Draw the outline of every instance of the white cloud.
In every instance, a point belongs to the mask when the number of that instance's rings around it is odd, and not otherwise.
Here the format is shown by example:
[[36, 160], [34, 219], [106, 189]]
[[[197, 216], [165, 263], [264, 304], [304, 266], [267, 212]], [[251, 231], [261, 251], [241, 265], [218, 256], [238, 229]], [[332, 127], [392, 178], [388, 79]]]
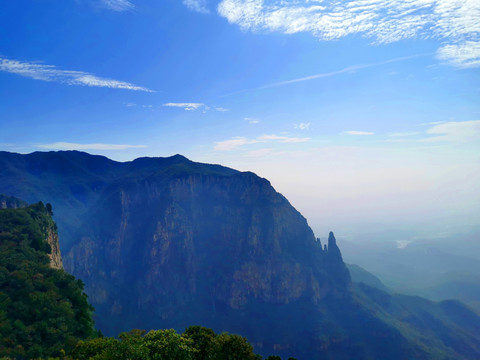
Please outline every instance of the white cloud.
[[173, 107], [182, 108], [187, 111], [193, 111], [205, 106], [205, 104], [201, 103], [165, 103], [167, 104], [163, 104], [163, 106], [168, 107]]
[[480, 41], [466, 41], [465, 43], [459, 44], [446, 45], [440, 48], [437, 52], [437, 58], [453, 64], [458, 67], [463, 68], [469, 68], [476, 67], [480, 66]]
[[101, 87], [139, 91], [152, 92], [152, 90], [129, 83], [111, 79], [101, 78], [91, 74], [82, 71], [60, 70], [52, 65], [46, 65], [34, 63], [22, 62], [8, 59], [0, 57], [0, 71], [10, 72], [25, 77], [43, 81], [64, 83], [70, 85], [77, 85], [95, 87]]
[[374, 133], [372, 132], [360, 131], [352, 130], [350, 131], [345, 131], [346, 134], [360, 136], [365, 136], [374, 135]]
[[442, 141], [455, 142], [465, 142], [472, 141], [480, 139], [480, 120], [471, 120], [473, 121], [453, 122], [447, 122], [436, 125], [432, 127], [427, 130], [427, 134], [432, 135], [436, 135], [431, 137], [420, 140], [423, 142], [438, 142]]
[[248, 144], [256, 143], [258, 141], [254, 140], [250, 140], [244, 137], [235, 137], [235, 138], [228, 140], [217, 142], [214, 148], [215, 151], [230, 151], [242, 146]]
[[[167, 103], [163, 104], [163, 106], [168, 107], [172, 107], [181, 108], [187, 111], [193, 111], [201, 109], [203, 110], [203, 114], [210, 110], [212, 110], [212, 107], [205, 105], [207, 104], [201, 103], [195, 103], [191, 102], [179, 103], [169, 102], [171, 103]], [[222, 107], [213, 107], [213, 110], [219, 112], [227, 112], [230, 110]]]
[[126, 0], [101, 0], [101, 4], [105, 7], [112, 10], [120, 12], [124, 11], [131, 10], [135, 7], [134, 6], [130, 1]]
[[294, 124], [294, 128], [297, 129], [304, 130], [308, 130], [311, 124], [309, 121], [308, 123], [306, 123]]
[[146, 148], [146, 145], [138, 145], [116, 144], [105, 144], [101, 143], [89, 144], [85, 144], [62, 142], [55, 142], [57, 143], [35, 145], [38, 148], [54, 150], [123, 150], [133, 148]]
[[245, 145], [259, 143], [277, 142], [282, 143], [301, 143], [306, 142], [310, 140], [310, 138], [301, 138], [295, 137], [281, 136], [273, 134], [260, 136], [254, 139], [250, 139], [243, 137], [235, 137], [229, 140], [221, 141], [216, 143], [214, 150], [219, 151], [229, 151], [234, 150]]
[[216, 107], [215, 110], [219, 112], [227, 112], [230, 110], [222, 107]]
[[244, 120], [249, 122], [251, 124], [258, 124], [260, 121], [258, 119], [247, 117], [245, 117]]
[[278, 141], [284, 143], [297, 143], [306, 142], [310, 140], [310, 138], [300, 138], [296, 137], [280, 136], [273, 134], [269, 135], [264, 135], [257, 138], [260, 141]]
[[205, 14], [210, 13], [210, 12], [206, 6], [206, 1], [204, 0], [183, 0], [183, 4], [185, 5], [191, 10], [201, 13]]
[[[358, 0], [342, 1], [330, 0], [320, 1], [298, 0], [294, 1], [276, 0], [222, 0], [218, 6], [218, 13], [231, 23], [239, 25], [243, 30], [260, 31], [276, 31], [288, 34], [303, 32], [308, 32], [322, 40], [334, 40], [351, 35], [357, 34], [371, 39], [378, 44], [392, 43], [404, 39], [424, 39], [437, 38], [445, 45], [439, 50], [439, 57], [448, 61], [454, 65], [464, 67], [461, 59], [465, 56], [462, 50], [471, 46], [471, 41], [477, 41], [480, 30], [480, 1], [476, 0]], [[468, 59], [467, 66], [479, 66], [477, 54], [474, 60]]]

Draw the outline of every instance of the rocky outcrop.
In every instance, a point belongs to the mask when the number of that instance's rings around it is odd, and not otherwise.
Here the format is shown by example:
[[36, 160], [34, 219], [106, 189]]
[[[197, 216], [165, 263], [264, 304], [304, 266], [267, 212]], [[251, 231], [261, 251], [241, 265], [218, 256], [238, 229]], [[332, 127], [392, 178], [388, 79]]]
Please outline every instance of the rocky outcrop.
[[[46, 209], [47, 215], [50, 220], [45, 223], [45, 226], [42, 230], [46, 237], [45, 240], [49, 244], [51, 251], [48, 255], [50, 259], [50, 264], [52, 268], [59, 269], [63, 269], [63, 266], [60, 248], [58, 234], [56, 225], [51, 218], [52, 212], [51, 205], [48, 203]], [[7, 196], [0, 193], [0, 209], [11, 209], [24, 208], [28, 206], [28, 203], [23, 200], [17, 198], [12, 196]]]
[[51, 250], [49, 254], [50, 262], [50, 267], [57, 269], [63, 269], [63, 265], [61, 253], [59, 243], [58, 234], [55, 226], [49, 226], [46, 230], [47, 234], [47, 238], [46, 240], [50, 246]]
[[328, 245], [326, 256], [326, 265], [331, 276], [336, 283], [350, 283], [351, 281], [350, 274], [342, 258], [341, 252], [336, 243], [336, 240], [333, 232], [329, 232]]

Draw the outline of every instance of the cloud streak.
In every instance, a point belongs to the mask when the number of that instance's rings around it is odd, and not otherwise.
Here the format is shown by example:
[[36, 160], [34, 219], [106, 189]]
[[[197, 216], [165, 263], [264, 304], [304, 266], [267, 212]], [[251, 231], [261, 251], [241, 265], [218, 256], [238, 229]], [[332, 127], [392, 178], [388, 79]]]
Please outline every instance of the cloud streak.
[[309, 122], [307, 123], [294, 124], [294, 128], [296, 129], [305, 130], [309, 130], [311, 123]]
[[261, 136], [254, 139], [249, 139], [245, 137], [235, 137], [231, 139], [222, 141], [216, 142], [214, 148], [215, 151], [229, 151], [234, 150], [245, 145], [260, 143], [276, 142], [281, 143], [301, 143], [308, 142], [311, 138], [301, 138], [297, 137], [281, 136], [274, 134], [269, 134]]
[[206, 6], [206, 1], [204, 0], [183, 0], [183, 4], [189, 8], [191, 10], [200, 13], [206, 14], [210, 13], [210, 12]]
[[148, 146], [142, 145], [115, 144], [93, 143], [95, 144], [84, 144], [64, 142], [55, 142], [55, 143], [35, 145], [38, 148], [54, 150], [124, 150], [134, 148], [145, 148]]
[[102, 6], [114, 11], [121, 12], [131, 10], [135, 7], [134, 6], [130, 1], [126, 0], [101, 0], [101, 2]]
[[242, 93], [255, 90], [266, 89], [312, 80], [331, 77], [347, 73], [353, 73], [359, 70], [368, 68], [375, 67], [397, 62], [405, 61], [417, 58], [426, 56], [433, 55], [433, 53], [423, 53], [414, 55], [395, 58], [379, 62], [363, 64], [355, 65], [350, 66], [339, 70], [328, 72], [311, 75], [294, 79], [272, 83], [255, 88], [249, 89], [245, 89], [227, 94], [226, 94], [221, 97], [225, 97]]
[[[438, 57], [457, 67], [467, 67], [480, 66], [479, 34], [480, 30], [480, 2], [476, 0], [360, 0], [341, 1], [327, 0], [322, 1], [300, 0], [293, 1], [275, 0], [222, 0], [217, 7], [218, 13], [231, 23], [239, 26], [244, 30], [255, 31], [281, 32], [288, 34], [307, 32], [324, 41], [336, 40], [351, 35], [359, 35], [371, 39], [377, 44], [393, 43], [405, 39], [439, 39], [443, 45], [438, 51]], [[468, 55], [464, 53], [473, 48]]]
[[453, 142], [462, 143], [472, 141], [478, 141], [480, 138], [480, 120], [471, 120], [473, 121], [453, 122], [447, 122], [436, 125], [426, 130], [426, 133], [434, 136], [426, 138], [419, 140], [425, 142]]
[[259, 89], [269, 88], [281, 86], [296, 83], [322, 78], [330, 77], [346, 73], [351, 73], [360, 70], [368, 68], [375, 67], [392, 63], [404, 61], [424, 56], [431, 55], [431, 53], [425, 53], [409, 56], [401, 57], [379, 62], [364, 64], [355, 65], [351, 66], [335, 71], [323, 73], [316, 74], [290, 80], [283, 81], [274, 83], [260, 87]]
[[185, 102], [178, 102], [180, 103], [173, 102], [169, 102], [171, 103], [166, 103], [161, 106], [166, 107], [180, 108], [185, 110], [186, 111], [190, 111], [203, 110], [204, 113], [210, 110], [213, 110], [219, 112], [227, 112], [230, 110], [222, 107], [213, 107], [213, 108], [203, 103]]
[[53, 65], [48, 65], [18, 61], [0, 57], [0, 71], [3, 71], [38, 80], [50, 82], [55, 82], [73, 85], [95, 87], [103, 87], [115, 89], [122, 89], [136, 91], [153, 92], [152, 90], [126, 82], [105, 78], [98, 77], [92, 74], [80, 71], [65, 70], [61, 70]]
[[201, 103], [175, 103], [169, 102], [171, 103], [166, 103], [162, 105], [165, 107], [170, 107], [181, 108], [187, 111], [192, 111], [197, 110], [202, 107], [205, 107], [205, 104]]

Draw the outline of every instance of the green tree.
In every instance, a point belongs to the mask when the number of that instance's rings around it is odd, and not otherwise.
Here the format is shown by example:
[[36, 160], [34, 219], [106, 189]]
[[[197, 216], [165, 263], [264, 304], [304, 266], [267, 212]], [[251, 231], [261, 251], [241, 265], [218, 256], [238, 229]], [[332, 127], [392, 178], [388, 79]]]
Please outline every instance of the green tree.
[[148, 349], [151, 359], [157, 360], [192, 360], [193, 358], [194, 349], [192, 340], [177, 333], [172, 328], [167, 330], [152, 330], [145, 335], [144, 340], [145, 347]]
[[253, 353], [253, 348], [246, 338], [233, 334], [223, 333], [218, 335], [215, 340], [214, 351], [212, 355], [212, 360], [255, 360], [259, 358]]
[[206, 328], [198, 325], [196, 326], [190, 326], [184, 331], [183, 336], [193, 341], [193, 347], [196, 351], [193, 355], [193, 360], [206, 360], [210, 357], [214, 350], [215, 339], [217, 335], [215, 333], [212, 329]]

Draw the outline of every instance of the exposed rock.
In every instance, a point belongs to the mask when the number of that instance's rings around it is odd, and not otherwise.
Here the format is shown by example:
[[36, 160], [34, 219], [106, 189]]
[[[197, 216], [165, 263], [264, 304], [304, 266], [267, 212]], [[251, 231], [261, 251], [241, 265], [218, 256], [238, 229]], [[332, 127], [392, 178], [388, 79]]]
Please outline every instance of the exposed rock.
[[49, 226], [47, 229], [47, 241], [51, 249], [51, 253], [49, 254], [50, 262], [51, 267], [57, 269], [63, 269], [62, 257], [61, 254], [58, 237], [58, 234], [55, 226]]

